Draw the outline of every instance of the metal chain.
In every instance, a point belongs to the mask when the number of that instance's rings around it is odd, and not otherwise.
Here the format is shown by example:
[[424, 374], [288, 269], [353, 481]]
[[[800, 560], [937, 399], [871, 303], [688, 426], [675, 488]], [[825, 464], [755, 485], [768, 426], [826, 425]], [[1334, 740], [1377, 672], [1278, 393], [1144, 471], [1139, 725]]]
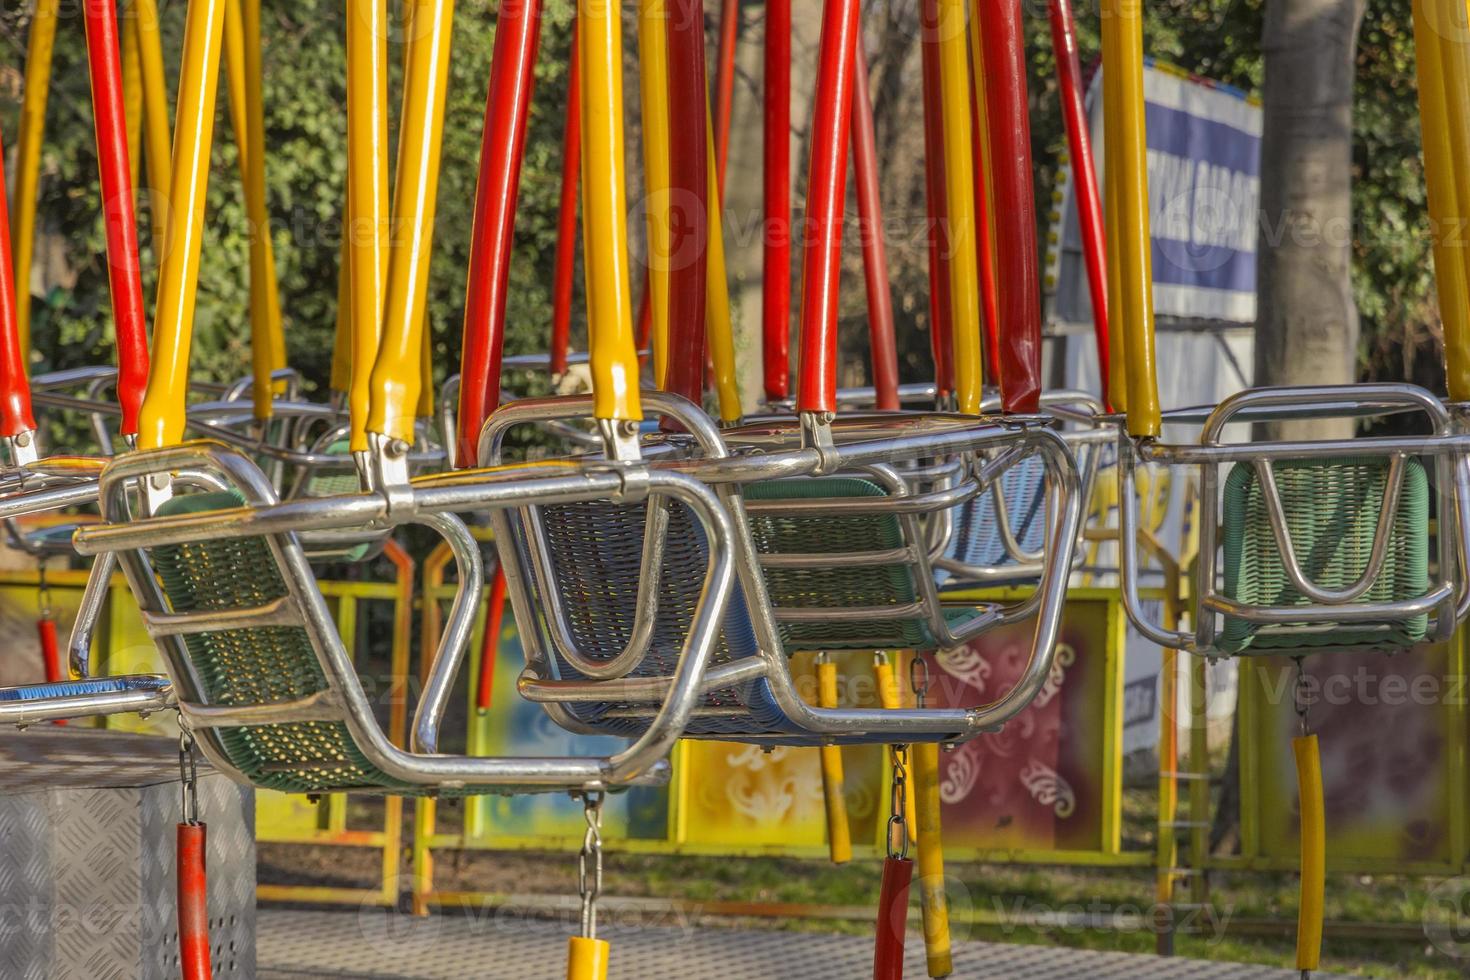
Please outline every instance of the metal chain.
[[930, 675], [928, 665], [922, 654], [915, 653], [910, 662], [909, 671], [910, 686], [916, 696], [916, 706], [923, 709], [926, 704], [926, 699], [930, 686]]
[[583, 794], [584, 816], [587, 826], [578, 860], [578, 887], [581, 900], [581, 935], [588, 939], [596, 939], [597, 901], [602, 891], [603, 863], [601, 827], [604, 793], [598, 791]]
[[181, 713], [178, 718], [180, 731], [179, 744], [179, 764], [181, 784], [181, 807], [183, 823], [192, 826], [199, 826], [199, 810], [197, 788], [197, 774], [196, 743], [191, 731], [185, 727]]
[[887, 853], [889, 858], [907, 859], [909, 847], [909, 836], [907, 822], [907, 793], [908, 745], [895, 745], [890, 747], [893, 773], [890, 800], [890, 815], [887, 826]]
[[1295, 711], [1298, 718], [1299, 735], [1305, 737], [1309, 732], [1308, 718], [1309, 704], [1309, 697], [1303, 657], [1296, 657], [1295, 662], [1296, 675], [1293, 695]]
[[38, 563], [38, 594], [39, 618], [43, 620], [51, 620], [53, 612], [51, 592], [47, 577], [47, 565], [44, 560]]

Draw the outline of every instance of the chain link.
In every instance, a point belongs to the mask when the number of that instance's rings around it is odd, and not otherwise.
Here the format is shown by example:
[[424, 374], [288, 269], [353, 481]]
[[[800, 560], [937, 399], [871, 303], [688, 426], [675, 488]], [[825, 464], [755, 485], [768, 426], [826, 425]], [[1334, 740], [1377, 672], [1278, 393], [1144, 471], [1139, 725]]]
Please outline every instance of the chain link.
[[888, 821], [886, 846], [889, 858], [906, 859], [908, 855], [909, 839], [907, 820], [907, 778], [909, 749], [907, 745], [895, 745], [890, 747], [893, 772], [890, 801], [890, 816]]
[[926, 699], [930, 686], [930, 675], [928, 665], [922, 654], [915, 653], [909, 664], [909, 677], [911, 689], [915, 695], [917, 707], [924, 708], [926, 704]]
[[1295, 711], [1298, 718], [1299, 735], [1305, 737], [1309, 732], [1308, 718], [1309, 704], [1309, 693], [1307, 689], [1307, 679], [1304, 668], [1304, 657], [1296, 657], [1295, 662], [1296, 675], [1293, 694]]
[[197, 788], [197, 772], [196, 743], [191, 731], [184, 725], [181, 713], [178, 718], [180, 731], [179, 744], [179, 763], [181, 786], [181, 807], [183, 823], [192, 826], [199, 826], [199, 812]]
[[47, 577], [47, 563], [41, 560], [38, 564], [38, 593], [39, 619], [46, 620], [53, 618], [52, 596]]
[[587, 826], [582, 847], [578, 859], [578, 888], [581, 901], [581, 935], [588, 939], [596, 939], [597, 901], [602, 891], [603, 875], [603, 860], [601, 828], [604, 793], [598, 791], [583, 794], [584, 816]]

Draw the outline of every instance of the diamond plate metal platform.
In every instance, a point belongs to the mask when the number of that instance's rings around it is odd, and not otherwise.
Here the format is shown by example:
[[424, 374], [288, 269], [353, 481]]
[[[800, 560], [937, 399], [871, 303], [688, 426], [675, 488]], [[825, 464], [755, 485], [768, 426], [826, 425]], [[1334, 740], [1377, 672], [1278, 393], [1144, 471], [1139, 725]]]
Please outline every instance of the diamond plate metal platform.
[[[476, 918], [453, 916], [412, 917], [377, 908], [354, 913], [262, 909], [258, 914], [258, 966], [260, 980], [305, 980], [322, 977], [345, 977], [360, 980], [457, 980], [468, 977], [488, 980], [563, 980], [567, 923], [529, 919], [503, 911]], [[598, 932], [612, 943], [611, 979], [646, 980], [677, 977], [686, 980], [853, 980], [872, 975], [872, 940], [862, 936], [743, 930], [715, 927], [690, 928], [610, 924]], [[968, 942], [955, 944], [955, 978], [1130, 980], [1187, 977], [1191, 980], [1298, 980], [1297, 972], [1244, 965], [1048, 947]], [[905, 975], [924, 977], [922, 941], [912, 929]]]

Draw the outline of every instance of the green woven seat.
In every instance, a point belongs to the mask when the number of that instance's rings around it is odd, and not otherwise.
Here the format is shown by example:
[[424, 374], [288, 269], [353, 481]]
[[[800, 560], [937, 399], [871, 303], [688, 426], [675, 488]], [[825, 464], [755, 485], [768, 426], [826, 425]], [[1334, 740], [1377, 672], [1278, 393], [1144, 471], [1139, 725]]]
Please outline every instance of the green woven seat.
[[[347, 791], [407, 795], [452, 796], [544, 791], [526, 787], [465, 788], [440, 790], [393, 779], [365, 759], [342, 721], [310, 721], [218, 729], [219, 740], [229, 760], [254, 786], [296, 793]], [[220, 630], [183, 637], [208, 705], [239, 706], [300, 699], [325, 690], [329, 687], [307, 632], [299, 626], [275, 626]], [[174, 613], [254, 608], [286, 595], [288, 591], [265, 538], [257, 536], [152, 548], [149, 555]], [[243, 506], [243, 496], [234, 491], [175, 497], [159, 509], [160, 516], [197, 513]]]
[[[1324, 588], [1344, 588], [1360, 579], [1366, 568], [1379, 518], [1390, 461], [1383, 457], [1349, 457], [1332, 460], [1280, 462], [1273, 469], [1294, 550], [1308, 580]], [[1271, 526], [1261, 486], [1251, 465], [1241, 463], [1232, 469], [1225, 483], [1222, 533], [1224, 546], [1224, 596], [1245, 604], [1286, 606], [1311, 603], [1290, 584]], [[1403, 482], [1382, 572], [1360, 602], [1391, 602], [1423, 597], [1429, 590], [1428, 557], [1428, 490], [1425, 472], [1417, 460], [1409, 459], [1403, 468]], [[1227, 615], [1217, 642], [1222, 652], [1237, 653], [1253, 648], [1273, 650], [1330, 647], [1403, 648], [1425, 638], [1428, 616], [1393, 622], [1328, 624], [1309, 629], [1302, 626], [1260, 626]]]
[[[919, 598], [911, 564], [893, 562], [879, 565], [853, 564], [827, 568], [765, 568], [764, 577], [772, 605], [778, 609], [908, 606]], [[755, 546], [761, 554], [843, 554], [894, 550], [907, 545], [899, 518], [890, 514], [866, 514], [849, 516], [752, 514], [750, 525]], [[934, 649], [938, 644], [923, 616], [905, 615], [856, 621], [782, 622], [779, 627], [787, 651], [822, 649]], [[869, 480], [849, 477], [826, 478], [754, 483], [744, 489], [746, 500], [854, 499], [887, 496], [882, 488]], [[946, 609], [945, 618], [954, 629], [980, 614], [972, 608]]]

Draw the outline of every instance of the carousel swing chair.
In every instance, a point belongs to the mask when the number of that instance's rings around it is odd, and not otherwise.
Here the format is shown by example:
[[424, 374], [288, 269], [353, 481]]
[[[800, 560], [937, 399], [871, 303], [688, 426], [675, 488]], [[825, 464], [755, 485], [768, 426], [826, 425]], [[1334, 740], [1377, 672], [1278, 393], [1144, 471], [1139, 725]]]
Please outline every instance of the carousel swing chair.
[[[665, 419], [661, 434], [640, 439], [637, 427], [625, 425], [608, 441], [621, 458], [647, 458], [651, 470], [690, 474], [718, 491], [735, 525], [739, 580], [685, 735], [770, 745], [930, 743], [958, 742], [999, 727], [1028, 703], [1049, 671], [1079, 523], [1077, 466], [1051, 419], [1018, 413], [994, 418], [951, 414], [835, 419], [835, 300], [840, 196], [815, 189], [842, 186], [828, 177], [846, 160], [846, 107], [852, 98], [857, 4], [834, 0], [825, 7], [810, 212], [821, 234], [807, 255], [803, 326], [803, 383], [797, 420], [762, 420], [743, 425], [722, 398], [723, 430], [702, 412], [708, 262], [715, 244], [669, 274], [666, 392], [642, 394], [642, 404]], [[517, 689], [570, 731], [629, 737], [645, 730], [658, 694], [667, 689], [672, 639], [688, 629], [691, 592], [685, 565], [702, 557], [708, 545], [678, 503], [611, 503], [578, 510], [532, 505], [493, 514], [495, 539], [528, 662]], [[799, 696], [788, 659], [798, 650], [950, 649], [1000, 624], [1036, 617], [1031, 660], [1022, 679], [998, 701], [981, 707], [850, 708], [825, 695], [816, 708]], [[1003, 471], [1032, 455], [1042, 460], [1047, 502], [1040, 584], [1032, 597], [1016, 605], [949, 609], [940, 604], [921, 518], [972, 500]], [[668, 25], [670, 132], [685, 142], [669, 149], [671, 198], [697, 202], [694, 214], [708, 213], [702, 37], [684, 27], [699, 18], [674, 15], [655, 19]], [[498, 465], [509, 430], [587, 414], [587, 398], [517, 400], [499, 408], [481, 429], [476, 456], [485, 465]], [[607, 288], [590, 290], [593, 323], [604, 315], [631, 324], [629, 286], [616, 263], [596, 260], [627, 246], [589, 231], [588, 251]], [[963, 459], [965, 478], [943, 491], [915, 492], [901, 469], [937, 457]], [[1039, 345], [1018, 338], [1011, 408], [1024, 407]], [[604, 132], [586, 142], [594, 173], [621, 163], [620, 143]], [[980, 404], [978, 363], [964, 378], [973, 412]], [[937, 860], [937, 822], [930, 822], [929, 853]], [[589, 229], [607, 227], [589, 201]], [[617, 103], [592, 118], [622, 118]], [[629, 344], [623, 377], [636, 376]], [[711, 331], [718, 374], [721, 338]], [[930, 959], [935, 976], [947, 972], [942, 960]], [[978, 355], [979, 333], [966, 340]]]
[[[1325, 857], [1323, 793], [1316, 735], [1309, 732], [1301, 664], [1312, 652], [1388, 652], [1447, 638], [1470, 606], [1467, 572], [1470, 480], [1459, 407], [1470, 394], [1470, 312], [1464, 256], [1435, 243], [1436, 286], [1444, 319], [1450, 404], [1412, 384], [1250, 388], [1213, 407], [1160, 413], [1154, 372], [1142, 76], [1141, 16], [1137, 7], [1121, 3], [1114, 17], [1104, 17], [1105, 105], [1110, 196], [1120, 204], [1119, 297], [1128, 329], [1114, 363], [1127, 362], [1126, 425], [1119, 442], [1121, 571], [1125, 609], [1139, 631], [1159, 645], [1214, 658], [1278, 654], [1296, 659], [1301, 733], [1293, 742], [1299, 781], [1302, 849], [1297, 965], [1304, 975], [1317, 968], [1320, 953]], [[1424, 157], [1431, 215], [1444, 228], [1461, 219], [1470, 184], [1461, 178], [1470, 157], [1451, 137], [1470, 122], [1470, 47], [1463, 32], [1434, 32], [1427, 23], [1461, 24], [1464, 16], [1444, 0], [1415, 0], [1414, 11]], [[1137, 588], [1142, 554], [1138, 531], [1137, 470], [1142, 465], [1198, 466], [1201, 503], [1199, 556], [1190, 630], [1168, 630], [1145, 614]], [[1243, 440], [1229, 436], [1231, 425], [1337, 419], [1339, 426], [1387, 416], [1406, 417], [1427, 435]], [[1160, 438], [1163, 423], [1198, 426], [1198, 443], [1164, 443]]]
[[[602, 793], [667, 778], [666, 756], [687, 725], [734, 583], [734, 531], [716, 492], [689, 476], [620, 457], [623, 435], [640, 413], [637, 390], [608, 383], [599, 388], [596, 416], [609, 441], [604, 459], [470, 470], [408, 479], [408, 445], [414, 431], [426, 273], [442, 126], [449, 29], [444, 6], [426, 2], [414, 10], [428, 21], [409, 51], [403, 134], [405, 192], [395, 204], [397, 225], [408, 231], [388, 267], [383, 324], [354, 324], [353, 387], [370, 397], [352, 402], [353, 421], [370, 447], [359, 455], [374, 490], [281, 502], [270, 479], [242, 450], [216, 441], [179, 442], [185, 426], [189, 298], [197, 278], [201, 208], [208, 168], [185, 166], [175, 172], [171, 240], [183, 243], [166, 258], [153, 362], [142, 412], [141, 449], [111, 460], [100, 479], [103, 523], [78, 530], [74, 543], [81, 555], [116, 555], [169, 674], [155, 679], [152, 702], [107, 703], [97, 691], [82, 705], [54, 692], [25, 692], [37, 719], [132, 710], [177, 710], [181, 725], [215, 767], [240, 782], [290, 791], [453, 795], [570, 791], [587, 801], [592, 852]], [[478, 547], [459, 514], [523, 506], [589, 507], [599, 500], [627, 503], [667, 500], [693, 517], [705, 546], [697, 597], [680, 651], [652, 701], [663, 703], [623, 752], [597, 757], [461, 757], [437, 752], [440, 719], [469, 639], [484, 577]], [[407, 525], [427, 525], [449, 542], [458, 565], [458, 590], [414, 716], [412, 745], [404, 750], [384, 736], [314, 580], [303, 545], [305, 537]], [[219, 59], [219, 27], [202, 0], [188, 10], [180, 105], [202, 125], [179, 140], [187, 160], [207, 160], [212, 133], [213, 79]], [[616, 379], [632, 354], [632, 337], [619, 322], [593, 317], [593, 364], [599, 377]], [[583, 60], [602, 66], [618, 25], [604, 5], [586, 3], [583, 15], [601, 44]], [[372, 91], [350, 86], [349, 113], [355, 125], [373, 120]], [[590, 935], [573, 941], [574, 965], [606, 956]], [[80, 684], [101, 687], [116, 679], [87, 679], [85, 656], [73, 657]], [[608, 69], [587, 90], [606, 91], [615, 85]], [[363, 173], [353, 168], [348, 185], [359, 186]]]

